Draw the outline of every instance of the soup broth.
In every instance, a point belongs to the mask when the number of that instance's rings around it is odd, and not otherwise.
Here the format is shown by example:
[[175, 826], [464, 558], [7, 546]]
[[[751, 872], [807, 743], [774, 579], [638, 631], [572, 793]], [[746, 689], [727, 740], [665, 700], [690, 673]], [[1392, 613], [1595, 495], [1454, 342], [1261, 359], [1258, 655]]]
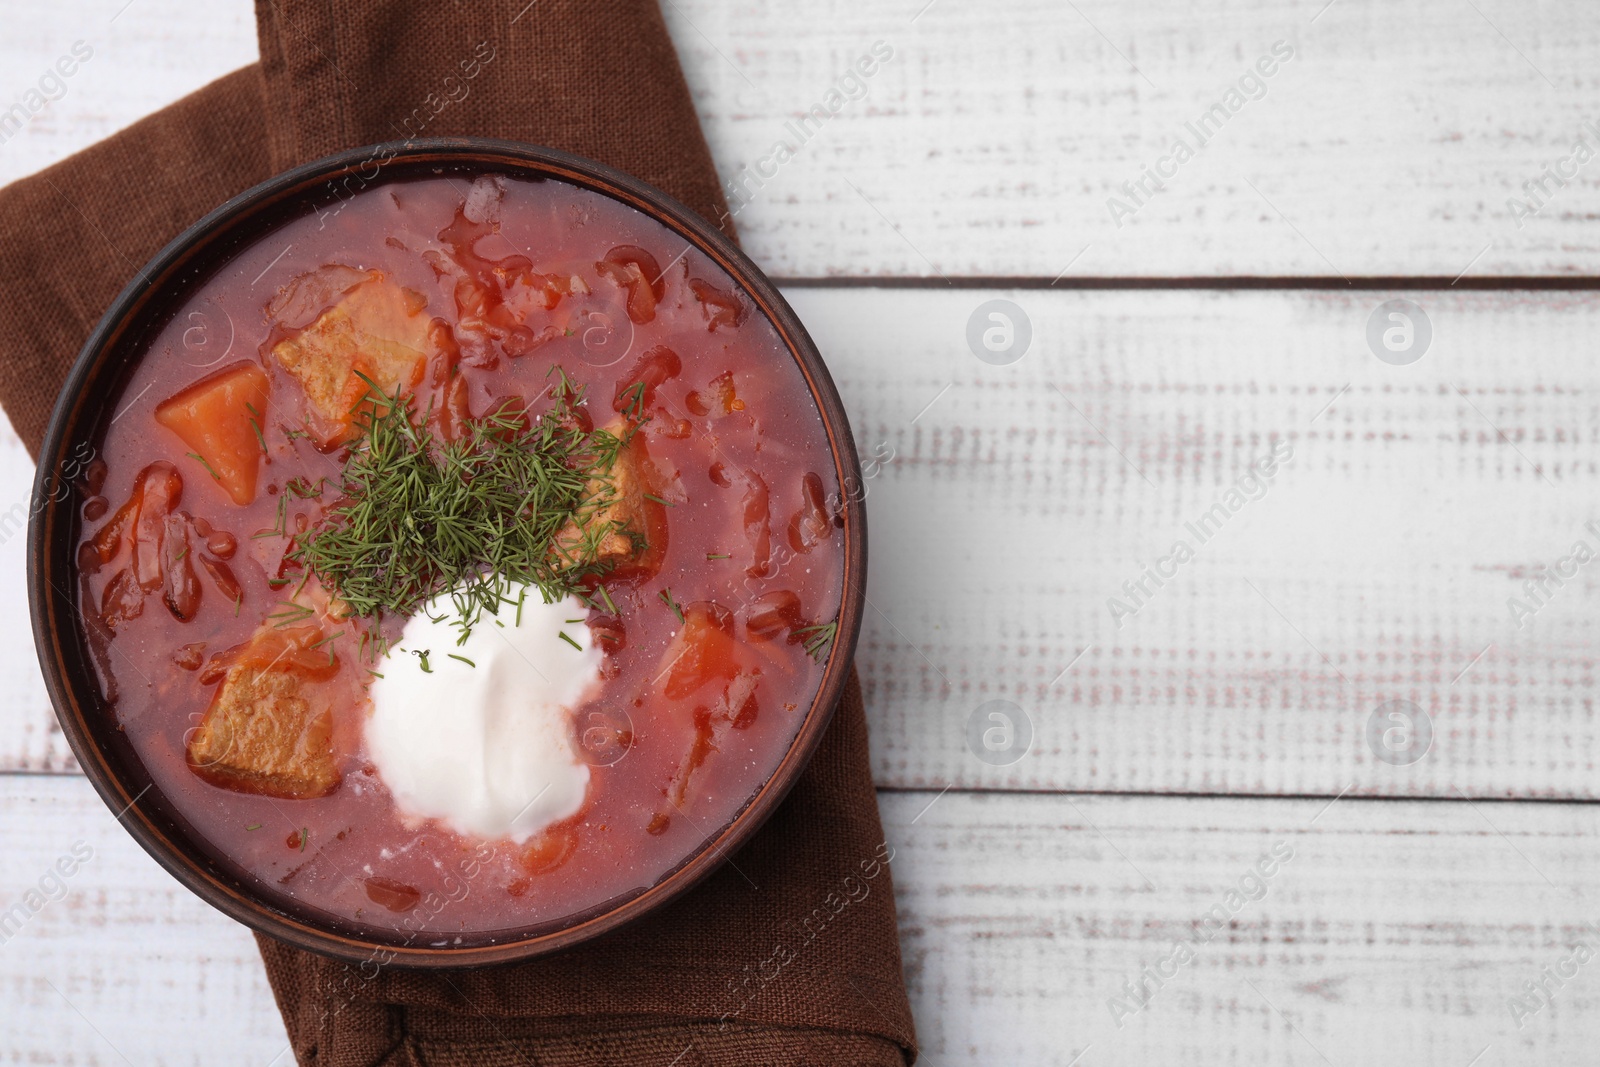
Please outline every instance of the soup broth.
[[[128, 374], [88, 475], [79, 556], [79, 606], [108, 707], [163, 794], [214, 854], [282, 901], [420, 945], [476, 944], [581, 917], [660, 881], [738, 813], [778, 766], [816, 695], [844, 588], [839, 488], [822, 419], [805, 378], [774, 327], [721, 268], [664, 226], [624, 204], [572, 184], [485, 175], [389, 181], [277, 227], [194, 288]], [[502, 598], [471, 626], [502, 634], [544, 603], [540, 586], [500, 584], [491, 564], [462, 575], [456, 531], [433, 505], [461, 486], [471, 506], [498, 476], [564, 486], [569, 515], [512, 502], [508, 530], [487, 538], [487, 560], [511, 559], [505, 539], [525, 534], [518, 559], [567, 593], [555, 642], [594, 678], [558, 710], [564, 735], [552, 744], [573, 799], [544, 824], [488, 834], [401, 800], [372, 749], [373, 689], [429, 693], [430, 729], [485, 729], [461, 747], [470, 755], [529, 735], [468, 703], [533, 697], [485, 686], [440, 687], [446, 672], [489, 669], [446, 642], [407, 648], [408, 621], [471, 583]], [[399, 493], [408, 476], [377, 453], [412, 434], [430, 498]], [[429, 523], [415, 559], [385, 554], [384, 533]], [[526, 655], [511, 662], [533, 690], [549, 672]], [[530, 477], [518, 465], [540, 448], [546, 465]], [[483, 783], [445, 780], [465, 796]]]

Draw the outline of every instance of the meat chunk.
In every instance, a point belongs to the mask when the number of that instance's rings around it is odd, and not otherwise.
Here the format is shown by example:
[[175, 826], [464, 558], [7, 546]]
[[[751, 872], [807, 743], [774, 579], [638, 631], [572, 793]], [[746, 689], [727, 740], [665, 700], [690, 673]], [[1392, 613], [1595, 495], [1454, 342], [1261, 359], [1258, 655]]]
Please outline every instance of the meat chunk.
[[[423, 312], [427, 302], [422, 295], [400, 286], [375, 269], [364, 279], [339, 294], [335, 303], [304, 327], [291, 332], [272, 346], [272, 356], [303, 386], [313, 411], [323, 421], [329, 440], [340, 440], [349, 430], [354, 410], [370, 389], [363, 375], [387, 394], [414, 390], [423, 380], [429, 356], [436, 351], [433, 320]], [[273, 305], [288, 308], [298, 304], [293, 287]], [[300, 280], [295, 286], [321, 284], [320, 274]]]
[[[559, 553], [571, 562], [587, 558], [612, 565], [614, 571], [622, 569], [649, 569], [658, 563], [665, 549], [666, 527], [663, 505], [650, 498], [651, 484], [649, 460], [642, 435], [634, 434], [617, 454], [609, 470], [592, 477], [585, 491], [585, 502], [578, 513], [555, 538]], [[628, 432], [625, 423], [618, 421], [605, 428], [620, 437]]]
[[187, 745], [188, 764], [200, 777], [223, 788], [287, 799], [300, 799], [328, 795], [341, 780], [332, 743], [332, 698], [317, 685], [338, 669], [334, 658], [318, 649], [315, 627], [288, 631], [266, 630], [226, 658], [226, 671], [212, 702]]

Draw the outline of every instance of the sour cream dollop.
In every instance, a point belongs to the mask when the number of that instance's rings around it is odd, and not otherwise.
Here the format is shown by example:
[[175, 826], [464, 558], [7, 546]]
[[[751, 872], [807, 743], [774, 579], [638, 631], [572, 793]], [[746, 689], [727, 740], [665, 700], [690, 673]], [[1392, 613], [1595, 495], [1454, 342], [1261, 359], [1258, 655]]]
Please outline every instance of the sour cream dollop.
[[368, 752], [402, 813], [437, 819], [460, 833], [485, 838], [508, 836], [520, 843], [581, 809], [591, 774], [573, 744], [573, 711], [599, 682], [602, 654], [584, 621], [587, 608], [571, 597], [546, 605], [536, 589], [527, 589], [520, 615], [513, 606], [502, 606], [498, 617], [483, 613], [462, 645], [455, 602], [445, 593], [409, 620], [369, 688], [373, 707], [364, 729]]

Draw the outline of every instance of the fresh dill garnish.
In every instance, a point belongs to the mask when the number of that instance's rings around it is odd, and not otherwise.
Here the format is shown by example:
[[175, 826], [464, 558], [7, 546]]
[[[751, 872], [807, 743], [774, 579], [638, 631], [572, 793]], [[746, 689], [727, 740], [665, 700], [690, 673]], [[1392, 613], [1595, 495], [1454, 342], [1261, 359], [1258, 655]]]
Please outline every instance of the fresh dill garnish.
[[559, 631], [558, 636], [573, 647], [581, 651], [583, 650], [581, 645], [575, 640], [563, 631]]
[[421, 670], [425, 673], [431, 674], [432, 670], [427, 659], [431, 650], [423, 650], [421, 651], [411, 650], [412, 654], [418, 656]]
[[644, 493], [644, 498], [655, 502], [667, 507], [676, 507], [675, 503], [650, 493]]
[[805, 650], [815, 660], [820, 660], [822, 652], [830, 645], [837, 633], [838, 625], [837, 620], [827, 623], [800, 628], [793, 631], [794, 636], [803, 638]]
[[285, 577], [267, 578], [267, 584], [271, 587], [276, 589], [290, 584], [291, 579]]
[[262, 824], [258, 823], [254, 824], [248, 825], [245, 828], [246, 831], [253, 831], [257, 830], [261, 828]]
[[194, 452], [190, 452], [185, 455], [198, 461], [211, 476], [216, 480], [221, 481], [220, 477], [205, 458], [201, 454]]
[[258, 531], [251, 535], [252, 539], [262, 539], [270, 537], [287, 537], [287, 517], [288, 493], [283, 493], [278, 496], [276, 512], [276, 522], [274, 528]]
[[626, 402], [621, 408], [622, 413], [631, 421], [638, 422], [642, 420], [644, 413], [644, 397], [646, 386], [643, 380], [635, 382], [620, 393], [619, 399], [626, 398]]
[[315, 528], [299, 536], [286, 558], [306, 566], [358, 616], [414, 615], [425, 602], [449, 591], [464, 639], [483, 615], [495, 615], [504, 604], [522, 608], [512, 591], [518, 587], [535, 587], [547, 604], [579, 591], [585, 580], [610, 570], [598, 557], [599, 547], [615, 524], [593, 519], [611, 503], [615, 491], [606, 478], [627, 438], [604, 429], [584, 430], [575, 409], [583, 394], [563, 377], [542, 415], [506, 404], [481, 417], [462, 421], [457, 439], [440, 442], [427, 427], [431, 412], [416, 412], [402, 393], [384, 394], [372, 382], [357, 423], [361, 428], [334, 488], [338, 501]]
[[249, 421], [261, 447], [263, 454], [267, 454], [269, 450], [265, 441], [260, 421], [259, 412], [248, 402], [244, 403], [251, 416]]
[[685, 618], [684, 613], [679, 605], [673, 598], [669, 588], [663, 588], [658, 595], [661, 600], [672, 610], [677, 617], [680, 623], [685, 623]]
[[266, 617], [274, 622], [275, 627], [281, 627], [305, 620], [315, 614], [314, 608], [290, 601], [279, 602], [277, 609]]
[[718, 553], [707, 553], [706, 558], [708, 561], [715, 560], [730, 559], [732, 554]]
[[344, 630], [337, 630], [332, 633], [325, 636], [308, 647], [311, 649], [317, 648], [327, 644], [328, 663], [330, 667], [336, 663], [336, 659], [332, 648], [330, 642], [343, 635]]
[[598, 586], [598, 590], [610, 614], [616, 616], [620, 614], [606, 588], [603, 584]]
[[285, 494], [291, 494], [300, 499], [311, 499], [321, 496], [327, 479], [323, 477], [314, 485], [304, 477], [296, 477], [289, 480], [284, 487]]
[[309, 828], [302, 827], [300, 832], [299, 851], [304, 852], [309, 838]]
[[476, 666], [474, 661], [467, 657], [452, 653], [447, 653], [447, 657], [461, 661], [471, 667], [475, 668]]

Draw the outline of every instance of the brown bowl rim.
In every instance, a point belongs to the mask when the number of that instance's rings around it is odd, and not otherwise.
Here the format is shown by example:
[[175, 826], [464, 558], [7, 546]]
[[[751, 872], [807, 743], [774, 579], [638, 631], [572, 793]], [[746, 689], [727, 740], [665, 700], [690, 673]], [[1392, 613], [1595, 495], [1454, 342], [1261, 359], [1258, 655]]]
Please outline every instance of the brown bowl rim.
[[[291, 945], [348, 962], [418, 968], [462, 968], [526, 960], [566, 949], [638, 920], [681, 895], [713, 873], [761, 827], [792, 788], [819, 744], [844, 689], [861, 625], [865, 598], [866, 530], [859, 461], [842, 401], [813, 340], [771, 280], [716, 226], [668, 194], [615, 168], [561, 150], [519, 142], [476, 137], [412, 139], [353, 148], [297, 166], [238, 194], [187, 228], [152, 258], [114, 300], [87, 340], [63, 385], [37, 458], [27, 545], [27, 581], [33, 634], [49, 698], [82, 770], [122, 825], [162, 868], [211, 905], [251, 928]], [[67, 575], [73, 575], [72, 554], [56, 544], [58, 526], [74, 529], [67, 481], [56, 476], [71, 441], [98, 438], [108, 398], [87, 396], [86, 385], [112, 361], [127, 329], [171, 308], [169, 286], [188, 269], [213, 267], [230, 252], [228, 234], [299, 198], [313, 205], [317, 188], [355, 176], [363, 185], [380, 182], [384, 168], [398, 163], [407, 171], [433, 164], [474, 164], [563, 180], [617, 199], [662, 223], [725, 269], [772, 323], [802, 372], [824, 422], [843, 502], [845, 561], [839, 623], [817, 695], [776, 770], [729, 822], [704, 840], [698, 850], [654, 885], [568, 926], [494, 944], [453, 947], [417, 946], [344, 932], [286, 912], [252, 894], [247, 883], [208, 866], [193, 845], [187, 848], [139, 806], [150, 785], [135, 794], [99, 739], [102, 731], [116, 729], [79, 654], [68, 660], [66, 649], [82, 649], [74, 597], [52, 578], [65, 561]]]

